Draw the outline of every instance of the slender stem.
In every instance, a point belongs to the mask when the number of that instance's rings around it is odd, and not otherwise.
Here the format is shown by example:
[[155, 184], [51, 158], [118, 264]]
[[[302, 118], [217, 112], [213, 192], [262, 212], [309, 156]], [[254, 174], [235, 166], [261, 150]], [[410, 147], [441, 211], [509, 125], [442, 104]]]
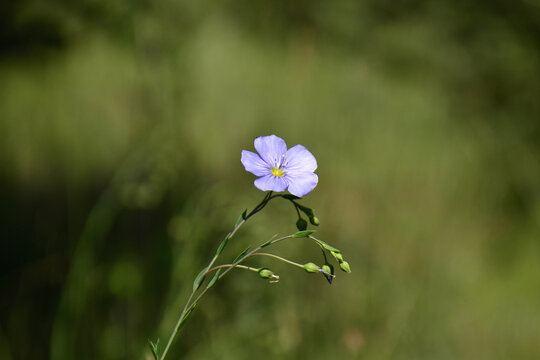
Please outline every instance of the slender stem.
[[[264, 244], [261, 244], [240, 258], [232, 264], [228, 264], [228, 268], [219, 275], [218, 280], [222, 278], [230, 271], [240, 264], [243, 261], [247, 258], [258, 252], [258, 251], [262, 249]], [[209, 288], [207, 287], [190, 303], [192, 304], [187, 303], [185, 309], [185, 313], [189, 313], [198, 303], [201, 298], [205, 295]], [[271, 245], [276, 243], [293, 237], [293, 235], [288, 235], [283, 237], [272, 240], [267, 246]], [[163, 356], [160, 358], [163, 360], [165, 354], [166, 356], [166, 351], [165, 351]], [[194, 291], [192, 295], [196, 292]], [[169, 350], [167, 348], [164, 350]]]
[[244, 265], [238, 264], [237, 265], [231, 264], [224, 264], [222, 265], [216, 266], [209, 270], [207, 273], [209, 273], [219, 269], [226, 268], [234, 267], [238, 268], [252, 271], [257, 272], [260, 270], [257, 268], [252, 267]]
[[323, 248], [321, 248], [321, 251], [323, 255], [325, 262], [326, 263], [328, 263], [328, 260], [325, 252]]
[[298, 218], [301, 218], [301, 215], [297, 205], [295, 205], [297, 204], [293, 202], [295, 201], [292, 201], [295, 206], [294, 206], [298, 216]]
[[[228, 272], [237, 267], [254, 271], [259, 271], [257, 269], [239, 264], [251, 256], [257, 255], [270, 256], [299, 267], [303, 268], [303, 265], [291, 261], [269, 253], [258, 253], [263, 248], [294, 237], [292, 233], [291, 235], [284, 236], [273, 240], [268, 243], [266, 242], [256, 247], [240, 258], [232, 264], [229, 264], [217, 266], [207, 271], [206, 274], [220, 268], [227, 268], [219, 275], [218, 280], [224, 277]], [[195, 291], [193, 291], [185, 307], [182, 315], [179, 320], [180, 324], [183, 316], [193, 310], [192, 309], [197, 305], [201, 298], [205, 295], [209, 288], [207, 287], [190, 303]], [[160, 360], [163, 360], [170, 345], [168, 344]], [[334, 276], [321, 269], [320, 270], [321, 272], [329, 276]], [[273, 197], [269, 197], [268, 201], [272, 198], [277, 197], [277, 195]], [[312, 240], [318, 241], [316, 239], [312, 238]]]
[[[258, 251], [262, 249], [264, 244], [261, 244], [240, 258], [235, 262], [232, 265], [236, 266], [242, 262], [247, 258], [258, 252]], [[276, 243], [293, 237], [293, 235], [288, 235], [283, 237], [272, 240], [269, 244], [265, 245], [268, 246]], [[231, 267], [226, 270], [220, 274], [219, 279], [220, 279], [228, 273], [233, 267]]]
[[251, 255], [254, 256], [265, 256], [272, 257], [297, 267], [303, 268], [303, 265], [292, 261], [274, 254], [268, 253], [255, 253]]
[[[207, 287], [192, 303], [192, 300], [197, 290], [198, 289], [194, 289], [189, 296], [187, 301], [176, 323], [173, 331], [168, 341], [160, 360], [164, 360], [177, 333], [184, 318], [188, 313], [194, 306], [198, 301], [206, 292], [208, 289]], [[229, 233], [228, 238], [232, 238], [243, 224], [252, 216], [263, 209], [269, 201], [276, 197], [271, 190], [265, 196], [263, 200], [241, 221], [237, 224], [233, 230]], [[217, 253], [212, 259], [206, 268], [205, 276], [209, 272], [219, 255]], [[232, 269], [232, 266], [222, 273], [218, 279], [220, 279], [224, 274]], [[238, 265], [238, 261], [234, 266]]]

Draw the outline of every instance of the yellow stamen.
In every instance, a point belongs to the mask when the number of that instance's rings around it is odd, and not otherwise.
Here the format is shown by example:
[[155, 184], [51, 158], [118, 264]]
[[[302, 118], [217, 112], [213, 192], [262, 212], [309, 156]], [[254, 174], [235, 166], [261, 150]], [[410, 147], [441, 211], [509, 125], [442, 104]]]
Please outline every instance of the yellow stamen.
[[276, 168], [272, 168], [272, 175], [280, 177], [283, 177], [285, 173], [284, 172], [283, 170]]

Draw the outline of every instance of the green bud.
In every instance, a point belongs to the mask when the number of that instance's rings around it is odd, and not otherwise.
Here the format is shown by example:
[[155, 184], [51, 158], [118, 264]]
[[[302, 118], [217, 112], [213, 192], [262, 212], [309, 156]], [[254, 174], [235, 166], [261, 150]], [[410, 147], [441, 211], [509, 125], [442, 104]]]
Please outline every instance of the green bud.
[[314, 215], [313, 209], [309, 208], [303, 206], [299, 206], [302, 211], [309, 217], [313, 217]]
[[334, 274], [334, 269], [332, 265], [327, 263], [323, 265], [321, 269], [322, 269], [325, 274]]
[[320, 271], [320, 270], [319, 266], [311, 262], [309, 262], [303, 265], [304, 270], [308, 272], [309, 273], [316, 273]]
[[340, 263], [342, 263], [344, 261], [343, 257], [340, 252], [331, 251], [331, 255]]
[[315, 216], [310, 217], [309, 219], [311, 223], [312, 224], [316, 226], [318, 226], [320, 224], [319, 219]]
[[339, 265], [341, 269], [341, 270], [347, 273], [351, 273], [351, 270], [349, 265], [348, 262], [344, 261], [342, 261], [342, 263], [341, 261]]
[[332, 283], [334, 276], [334, 267], [330, 264], [327, 263], [323, 265], [321, 269], [322, 269], [323, 274], [329, 283], [332, 284]]
[[258, 272], [259, 276], [264, 279], [268, 279], [272, 277], [274, 274], [270, 269], [266, 268], [262, 268], [258, 270]]
[[296, 226], [299, 231], [303, 231], [307, 229], [307, 222], [303, 219], [301, 218], [300, 217], [296, 223]]
[[279, 282], [279, 276], [274, 274], [270, 269], [264, 268], [262, 268], [258, 270], [258, 272], [259, 276], [264, 279], [268, 279], [270, 283], [275, 283]]

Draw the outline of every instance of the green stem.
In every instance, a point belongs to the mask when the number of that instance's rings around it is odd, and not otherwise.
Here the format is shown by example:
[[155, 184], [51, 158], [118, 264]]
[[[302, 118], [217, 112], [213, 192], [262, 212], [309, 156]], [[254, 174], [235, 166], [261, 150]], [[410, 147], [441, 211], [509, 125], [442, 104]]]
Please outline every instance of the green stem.
[[224, 264], [222, 265], [216, 266], [209, 270], [207, 273], [209, 273], [219, 269], [226, 268], [234, 267], [237, 268], [258, 272], [259, 270], [260, 269], [244, 265], [239, 264], [235, 265], [231, 264]]
[[[263, 248], [264, 243], [263, 243], [252, 250], [240, 258], [232, 264], [227, 264], [227, 269], [220, 274], [218, 280], [222, 279], [227, 273], [239, 265], [242, 261], [256, 253]], [[183, 317], [186, 314], [191, 312], [193, 308], [197, 305], [201, 298], [205, 295], [209, 288], [207, 287], [190, 303], [192, 304], [187, 303], [183, 315], [179, 320], [181, 324]], [[293, 234], [272, 240], [267, 246], [271, 245], [289, 238], [293, 238]], [[166, 351], [165, 351], [163, 357], [162, 355], [161, 360], [163, 360], [165, 355], [166, 355]], [[206, 274], [213, 270], [213, 269], [206, 272]], [[192, 296], [190, 296], [190, 301], [191, 299]], [[191, 293], [193, 295], [195, 292]]]
[[293, 202], [296, 212], [297, 212], [298, 218], [302, 218], [299, 210], [297, 204], [293, 201], [291, 199], [291, 202]]
[[[185, 317], [190, 311], [202, 296], [206, 293], [207, 289], [206, 289], [192, 302], [191, 302], [197, 290], [197, 288], [191, 292], [185, 305], [176, 323], [173, 331], [168, 341], [160, 360], [164, 360], [177, 333]], [[243, 224], [252, 216], [263, 209], [271, 199], [275, 198], [277, 196], [272, 196], [273, 192], [269, 191], [265, 196], [263, 200], [241, 221], [237, 224], [233, 230], [229, 233], [228, 238], [232, 238]], [[206, 268], [210, 270], [218, 257], [217, 253], [212, 259]], [[219, 278], [220, 279], [224, 274], [232, 269], [232, 267], [224, 271]], [[205, 276], [208, 272], [210, 271], [206, 271]]]
[[255, 253], [251, 255], [254, 256], [266, 256], [275, 258], [279, 260], [295, 266], [299, 267], [303, 269], [303, 265], [287, 259], [274, 254], [268, 253]]
[[[256, 247], [232, 264], [220, 265], [209, 269], [205, 274], [205, 275], [220, 268], [227, 268], [219, 275], [218, 280], [222, 278], [230, 271], [235, 268], [240, 268], [258, 272], [258, 269], [239, 264], [249, 257], [257, 255], [268, 256], [284, 261], [292, 265], [303, 268], [303, 265], [294, 262], [270, 253], [258, 253], [263, 248], [294, 237], [294, 233], [283, 237], [272, 240], [269, 244], [266, 242]], [[196, 306], [200, 300], [206, 293], [210, 289], [207, 287], [191, 302], [195, 291], [192, 292], [178, 322], [174, 332], [170, 339], [160, 360], [164, 359], [170, 346], [172, 339], [178, 330], [179, 324], [181, 324], [184, 316], [192, 311]], [[273, 198], [278, 196], [268, 197], [267, 201]], [[334, 275], [321, 271], [330, 276]], [[264, 205], [260, 208], [264, 207]]]

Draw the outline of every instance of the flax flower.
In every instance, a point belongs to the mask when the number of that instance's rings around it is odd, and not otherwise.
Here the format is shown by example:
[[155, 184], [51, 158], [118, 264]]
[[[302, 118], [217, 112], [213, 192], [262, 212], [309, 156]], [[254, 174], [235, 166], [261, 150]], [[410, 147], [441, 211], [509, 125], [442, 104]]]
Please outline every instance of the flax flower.
[[287, 150], [287, 146], [284, 140], [275, 135], [257, 137], [253, 143], [258, 154], [246, 150], [242, 150], [241, 161], [246, 170], [259, 177], [253, 182], [257, 188], [263, 191], [270, 191], [281, 192], [287, 190], [292, 194], [299, 197], [304, 196], [313, 190], [318, 182], [318, 177], [314, 172], [317, 167], [317, 162], [314, 156], [302, 145], [297, 145]]

